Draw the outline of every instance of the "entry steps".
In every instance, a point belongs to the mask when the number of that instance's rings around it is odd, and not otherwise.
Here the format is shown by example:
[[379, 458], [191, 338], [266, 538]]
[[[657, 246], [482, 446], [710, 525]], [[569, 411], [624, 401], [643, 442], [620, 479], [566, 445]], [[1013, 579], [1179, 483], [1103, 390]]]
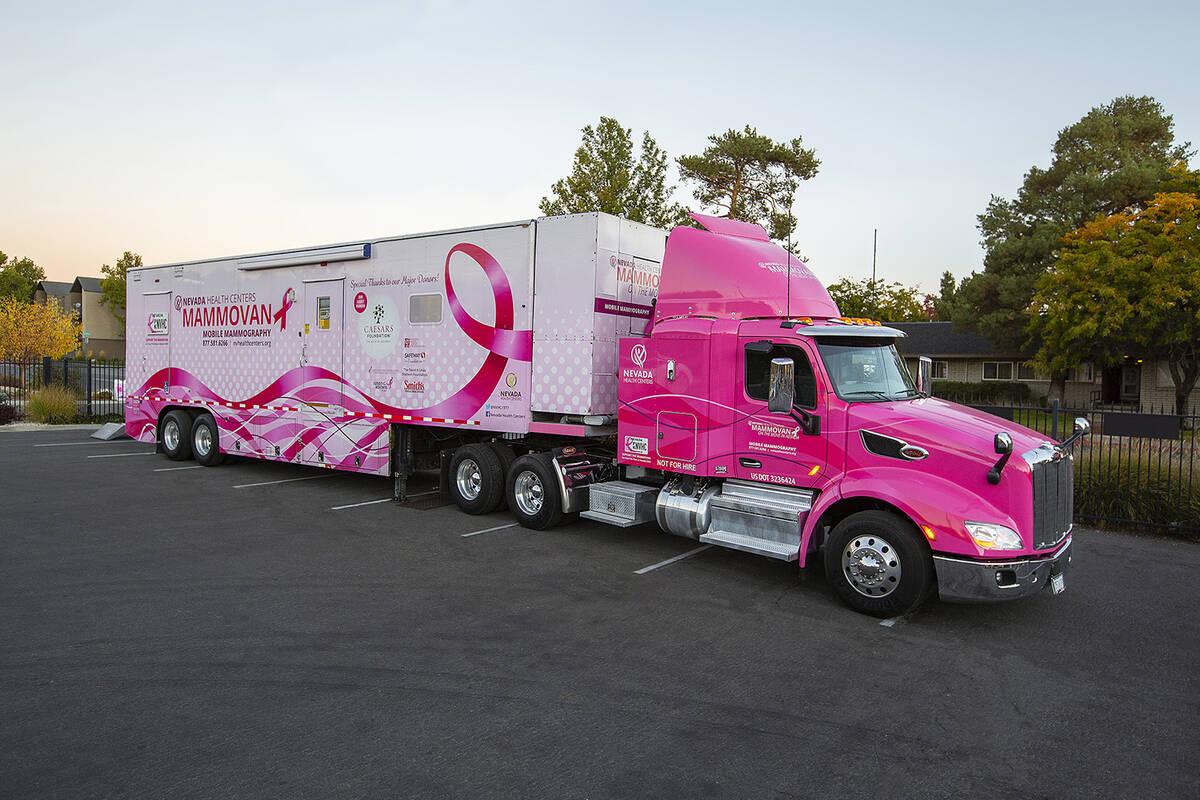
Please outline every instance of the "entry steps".
[[[698, 537], [701, 542], [787, 561], [798, 560], [802, 524], [812, 506], [814, 494], [811, 490], [772, 486], [730, 479], [722, 484], [720, 493], [713, 496], [708, 504], [709, 529]], [[622, 527], [628, 527], [654, 520], [658, 488], [625, 481], [611, 481], [590, 485], [589, 490], [589, 509], [580, 513], [580, 517]]]
[[792, 489], [728, 479], [723, 485], [721, 493], [713, 497], [710, 506], [710, 530], [699, 537], [699, 541], [787, 561], [798, 560], [802, 524], [812, 506], [814, 494], [811, 490]]
[[589, 509], [580, 513], [581, 517], [620, 527], [628, 527], [655, 520], [655, 507], [658, 491], [656, 487], [646, 486], [625, 481], [607, 481], [589, 486]]

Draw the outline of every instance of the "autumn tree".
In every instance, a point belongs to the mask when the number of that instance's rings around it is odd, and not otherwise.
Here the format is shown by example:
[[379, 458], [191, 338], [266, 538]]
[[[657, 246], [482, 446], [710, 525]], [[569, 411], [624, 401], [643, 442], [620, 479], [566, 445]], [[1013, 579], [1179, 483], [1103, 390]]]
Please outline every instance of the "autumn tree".
[[28, 258], [11, 259], [0, 251], [0, 299], [7, 298], [12, 298], [24, 301], [31, 299], [38, 282], [45, 279], [45, 271]]
[[1200, 198], [1196, 194], [1177, 192], [1158, 194], [1144, 206], [1097, 218], [1068, 235], [1055, 265], [1038, 280], [1033, 304], [1037, 311], [1031, 328], [1041, 344], [1034, 362], [1045, 371], [1064, 371], [1085, 360], [1114, 363], [1130, 353], [1166, 361], [1174, 384], [1176, 413], [1185, 414], [1188, 398], [1200, 375]]
[[[993, 196], [977, 222], [985, 250], [984, 269], [964, 279], [951, 310], [957, 326], [979, 333], [1003, 349], [1040, 348], [1041, 342], [1032, 326], [1031, 302], [1039, 279], [1053, 266], [1064, 235], [1083, 226], [1098, 215], [1111, 215], [1146, 204], [1171, 177], [1171, 168], [1187, 160], [1190, 143], [1175, 144], [1172, 118], [1154, 98], [1125, 96], [1089, 111], [1083, 118], [1059, 132], [1048, 168], [1030, 167], [1014, 200]], [[1065, 386], [1066, 367], [1052, 371], [1051, 396], [1060, 396]]]
[[905, 286], [899, 282], [886, 282], [880, 279], [879, 280], [843, 278], [826, 288], [844, 316], [876, 319], [887, 322], [928, 321], [928, 316], [924, 309], [920, 293], [916, 287]]
[[2, 298], [0, 302], [0, 358], [27, 359], [45, 356], [59, 358], [77, 349], [80, 339], [80, 327], [73, 314], [61, 308], [57, 298], [48, 298], [44, 304], [10, 298]]
[[125, 320], [126, 298], [126, 283], [127, 273], [130, 268], [139, 268], [143, 265], [141, 256], [126, 250], [113, 267], [107, 264], [102, 265], [101, 270], [103, 277], [100, 282], [102, 295], [100, 299], [101, 304], [111, 309], [116, 317], [124, 324]]
[[667, 181], [668, 157], [648, 132], [643, 132], [639, 151], [635, 156], [632, 129], [623, 128], [615, 118], [601, 117], [598, 126], [587, 125], [582, 130], [582, 143], [576, 151], [571, 173], [553, 184], [550, 195], [542, 198], [539, 207], [543, 214], [552, 215], [599, 211], [662, 228], [670, 228], [686, 220], [686, 209], [671, 199], [674, 189]]
[[697, 183], [694, 195], [704, 208], [728, 217], [762, 225], [774, 240], [786, 242], [795, 228], [795, 220], [790, 211], [799, 182], [816, 176], [820, 163], [813, 149], [804, 149], [800, 136], [786, 142], [776, 142], [747, 125], [741, 132], [730, 128], [724, 134], [709, 136], [710, 145], [700, 154], [681, 157], [677, 160], [682, 179]]

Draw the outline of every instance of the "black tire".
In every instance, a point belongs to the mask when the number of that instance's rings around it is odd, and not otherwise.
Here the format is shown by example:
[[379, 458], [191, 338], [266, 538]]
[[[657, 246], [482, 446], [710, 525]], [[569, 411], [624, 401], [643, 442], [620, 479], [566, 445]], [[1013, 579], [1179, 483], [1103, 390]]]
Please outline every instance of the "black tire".
[[179, 410], [172, 410], [164, 416], [159, 438], [164, 452], [169, 459], [176, 461], [188, 460], [192, 455], [191, 440], [192, 419], [186, 412]]
[[503, 498], [502, 501], [507, 508], [508, 501], [508, 497], [506, 489], [508, 477], [512, 466], [517, 457], [511, 447], [500, 443], [493, 442], [488, 444], [496, 453], [500, 460], [503, 479], [503, 485], [505, 489], [502, 493]]
[[219, 448], [219, 433], [214, 418], [207, 412], [197, 417], [192, 426], [191, 445], [193, 454], [197, 463], [206, 466], [217, 466], [224, 462], [224, 455]]
[[507, 488], [506, 495], [510, 510], [522, 526], [538, 530], [549, 529], [559, 524], [564, 518], [562, 499], [558, 483], [553, 471], [552, 461], [547, 454], [529, 454], [516, 459], [510, 469], [506, 484]]
[[883, 618], [904, 614], [916, 608], [928, 594], [934, 574], [930, 550], [913, 524], [906, 519], [886, 511], [862, 511], [849, 516], [836, 525], [825, 545], [824, 564], [827, 578], [842, 601], [855, 610], [873, 616]]
[[486, 514], [498, 509], [504, 499], [505, 475], [500, 457], [492, 447], [485, 443], [476, 443], [462, 446], [456, 450], [450, 462], [448, 484], [451, 497], [464, 512], [475, 515]]

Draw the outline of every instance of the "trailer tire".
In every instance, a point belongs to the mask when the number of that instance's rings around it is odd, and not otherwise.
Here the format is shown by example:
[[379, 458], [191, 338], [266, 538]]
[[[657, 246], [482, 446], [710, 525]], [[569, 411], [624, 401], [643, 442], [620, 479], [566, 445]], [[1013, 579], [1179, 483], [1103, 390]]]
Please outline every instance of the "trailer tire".
[[506, 475], [500, 457], [491, 446], [485, 443], [463, 445], [456, 450], [450, 462], [448, 481], [450, 494], [460, 509], [469, 514], [475, 515], [486, 514], [498, 509], [503, 501]]
[[538, 530], [549, 529], [559, 524], [564, 518], [563, 505], [549, 454], [529, 454], [515, 460], [508, 475], [506, 496], [510, 510], [522, 526]]
[[224, 462], [224, 455], [219, 448], [219, 432], [214, 419], [211, 414], [205, 413], [198, 416], [192, 426], [191, 444], [194, 457], [197, 462], [204, 466], [217, 466]]
[[168, 412], [164, 417], [161, 428], [160, 439], [163, 451], [170, 460], [179, 461], [186, 460], [192, 456], [191, 439], [192, 419], [186, 412], [177, 409]]
[[511, 447], [499, 443], [493, 442], [488, 445], [496, 452], [501, 464], [502, 485], [504, 490], [502, 493], [502, 503], [508, 508], [507, 480], [513, 464], [517, 457]]
[[842, 601], [856, 611], [880, 618], [899, 616], [916, 608], [928, 594], [934, 575], [931, 552], [912, 522], [889, 512], [872, 510], [851, 514], [836, 525], [825, 544], [824, 563], [827, 578]]

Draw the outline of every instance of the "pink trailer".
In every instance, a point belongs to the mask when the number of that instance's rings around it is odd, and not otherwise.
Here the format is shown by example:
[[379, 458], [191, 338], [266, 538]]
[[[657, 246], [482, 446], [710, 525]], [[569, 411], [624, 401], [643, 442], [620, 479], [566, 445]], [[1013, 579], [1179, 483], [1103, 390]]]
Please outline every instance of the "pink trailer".
[[547, 528], [574, 514], [621, 527], [655, 521], [669, 533], [804, 565], [819, 553], [838, 593], [851, 607], [876, 615], [902, 614], [935, 589], [946, 600], [993, 601], [1025, 596], [1049, 585], [1061, 592], [1070, 556], [1072, 474], [1070, 450], [1018, 425], [927, 396], [923, 379], [914, 384], [893, 344], [902, 333], [869, 321], [844, 319], [817, 278], [755, 225], [694, 214], [704, 229], [681, 227], [670, 233], [603, 214], [593, 213], [133, 270], [128, 281], [128, 366], [127, 431], [173, 457], [215, 466], [229, 453], [395, 477], [399, 500], [414, 469], [440, 469], [442, 488], [468, 513], [490, 513], [505, 503], [524, 526]]

